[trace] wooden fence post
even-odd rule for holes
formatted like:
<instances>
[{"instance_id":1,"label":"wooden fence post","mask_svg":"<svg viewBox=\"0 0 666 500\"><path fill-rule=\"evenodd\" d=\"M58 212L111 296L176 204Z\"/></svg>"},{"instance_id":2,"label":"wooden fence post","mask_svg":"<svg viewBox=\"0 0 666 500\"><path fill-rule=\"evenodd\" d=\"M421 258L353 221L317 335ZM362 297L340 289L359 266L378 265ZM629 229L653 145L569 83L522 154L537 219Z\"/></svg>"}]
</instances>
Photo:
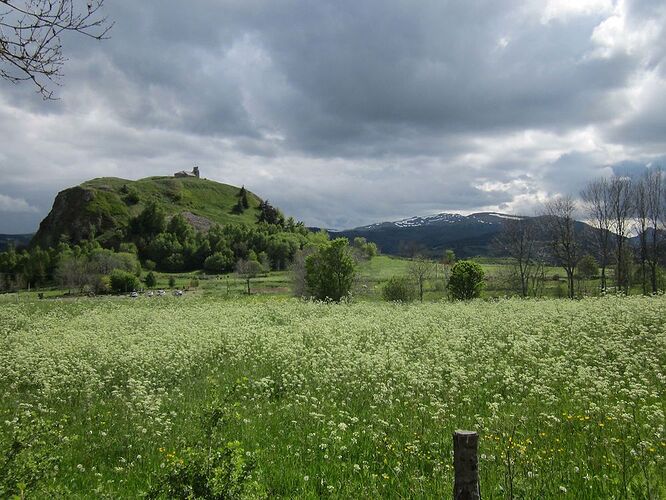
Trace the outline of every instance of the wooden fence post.
<instances>
[{"instance_id":1,"label":"wooden fence post","mask_svg":"<svg viewBox=\"0 0 666 500\"><path fill-rule=\"evenodd\" d=\"M454 464L455 478L453 496L454 500L480 500L480 496L477 452L478 448L478 434L472 431L456 430L453 435L454 455Z\"/></svg>"}]
</instances>

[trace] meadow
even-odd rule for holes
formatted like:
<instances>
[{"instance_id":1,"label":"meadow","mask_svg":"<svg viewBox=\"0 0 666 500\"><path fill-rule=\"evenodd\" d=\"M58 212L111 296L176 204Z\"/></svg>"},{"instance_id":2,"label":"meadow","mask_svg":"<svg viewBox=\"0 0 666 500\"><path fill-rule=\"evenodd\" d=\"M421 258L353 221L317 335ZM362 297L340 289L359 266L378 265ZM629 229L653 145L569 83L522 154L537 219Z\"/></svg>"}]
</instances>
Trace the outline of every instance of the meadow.
<instances>
[{"instance_id":1,"label":"meadow","mask_svg":"<svg viewBox=\"0 0 666 500\"><path fill-rule=\"evenodd\" d=\"M221 299L203 296L120 299L105 298L4 302L0 308L0 497L51 498L134 498L144 494L157 499L211 490L231 498L293 497L304 498L427 498L451 496L453 478L451 433L459 427L479 431L482 498L666 498L666 299L662 297L604 297L579 300L503 300L462 303L438 302L406 305L371 302L331 304L267 297Z\"/></svg>"}]
</instances>

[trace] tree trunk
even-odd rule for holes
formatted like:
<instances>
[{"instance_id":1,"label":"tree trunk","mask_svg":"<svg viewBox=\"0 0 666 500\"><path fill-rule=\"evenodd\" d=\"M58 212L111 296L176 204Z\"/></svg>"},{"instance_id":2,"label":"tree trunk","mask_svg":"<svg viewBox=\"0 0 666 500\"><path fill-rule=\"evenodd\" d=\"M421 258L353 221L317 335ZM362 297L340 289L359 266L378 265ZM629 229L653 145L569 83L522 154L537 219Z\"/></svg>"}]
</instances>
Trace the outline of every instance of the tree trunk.
<instances>
[{"instance_id":1,"label":"tree trunk","mask_svg":"<svg viewBox=\"0 0 666 500\"><path fill-rule=\"evenodd\" d=\"M575 298L575 288L574 273L571 269L566 269L568 285L568 296L571 300Z\"/></svg>"}]
</instances>

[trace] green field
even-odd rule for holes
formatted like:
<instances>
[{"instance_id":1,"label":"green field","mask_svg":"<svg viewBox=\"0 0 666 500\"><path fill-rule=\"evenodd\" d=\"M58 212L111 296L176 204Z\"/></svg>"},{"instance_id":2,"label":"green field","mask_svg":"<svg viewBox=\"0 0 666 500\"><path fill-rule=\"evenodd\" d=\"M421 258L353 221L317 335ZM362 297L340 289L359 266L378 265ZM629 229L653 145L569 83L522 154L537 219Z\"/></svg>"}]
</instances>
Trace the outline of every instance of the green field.
<instances>
[{"instance_id":1,"label":"green field","mask_svg":"<svg viewBox=\"0 0 666 500\"><path fill-rule=\"evenodd\" d=\"M169 289L169 277L175 278L175 288L186 289L190 295L225 298L239 297L247 292L245 282L233 273L225 275L207 275L203 272L177 273L156 273L158 281L156 288ZM352 294L360 301L382 301L381 293L384 283L393 276L407 276L410 259L381 255L368 260L361 261L358 266L358 277ZM482 294L482 298L493 298L517 295L517 290L507 285L506 278L512 268L508 259L476 258L486 272L486 285ZM288 297L292 296L292 278L289 271L271 271L251 280L251 293L259 295ZM564 297L566 293L566 282L563 270L557 267L549 266L545 268L545 276L543 297ZM426 282L424 301L439 301L446 297L443 267L438 264L436 273ZM0 294L0 302L13 301L37 298L39 291L47 298L63 297L64 290L52 287L45 287L39 290L24 291L19 294ZM599 279L578 282L581 295L598 295ZM640 289L636 285L631 293L640 294ZM192 283L193 279L199 282L195 287Z\"/></svg>"},{"instance_id":2,"label":"green field","mask_svg":"<svg viewBox=\"0 0 666 500\"><path fill-rule=\"evenodd\" d=\"M188 293L185 297L105 298L3 302L0 317L0 498L23 492L26 498L134 498L150 490L166 498L201 482L231 497L429 498L450 496L452 487L451 432L458 427L480 432L480 473L483 498L551 498L663 498L666 494L666 436L664 431L666 396L666 298L610 297L580 300L511 300L401 305L371 302L334 305L263 297L226 300Z\"/></svg>"}]
</instances>

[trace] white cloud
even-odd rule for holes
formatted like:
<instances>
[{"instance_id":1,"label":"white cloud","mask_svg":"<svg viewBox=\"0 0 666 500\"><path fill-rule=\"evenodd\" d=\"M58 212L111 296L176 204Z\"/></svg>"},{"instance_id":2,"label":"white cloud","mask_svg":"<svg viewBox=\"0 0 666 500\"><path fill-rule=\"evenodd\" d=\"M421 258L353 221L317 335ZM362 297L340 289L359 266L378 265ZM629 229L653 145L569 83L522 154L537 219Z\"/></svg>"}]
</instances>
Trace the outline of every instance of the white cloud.
<instances>
[{"instance_id":1,"label":"white cloud","mask_svg":"<svg viewBox=\"0 0 666 500\"><path fill-rule=\"evenodd\" d=\"M542 14L541 22L545 24L555 20L564 21L577 16L602 15L607 14L613 11L614 5L613 0L548 0Z\"/></svg>"},{"instance_id":2,"label":"white cloud","mask_svg":"<svg viewBox=\"0 0 666 500\"><path fill-rule=\"evenodd\" d=\"M591 36L591 40L597 45L597 49L593 52L594 57L609 58L619 54L623 54L644 57L653 47L658 40L663 28L663 19L647 18L631 18L626 1L620 1L615 7L612 14L596 26Z\"/></svg>"},{"instance_id":3,"label":"white cloud","mask_svg":"<svg viewBox=\"0 0 666 500\"><path fill-rule=\"evenodd\" d=\"M37 212L37 208L30 205L25 199L19 198L14 198L0 193L0 212L13 213L33 213Z\"/></svg>"}]
</instances>

